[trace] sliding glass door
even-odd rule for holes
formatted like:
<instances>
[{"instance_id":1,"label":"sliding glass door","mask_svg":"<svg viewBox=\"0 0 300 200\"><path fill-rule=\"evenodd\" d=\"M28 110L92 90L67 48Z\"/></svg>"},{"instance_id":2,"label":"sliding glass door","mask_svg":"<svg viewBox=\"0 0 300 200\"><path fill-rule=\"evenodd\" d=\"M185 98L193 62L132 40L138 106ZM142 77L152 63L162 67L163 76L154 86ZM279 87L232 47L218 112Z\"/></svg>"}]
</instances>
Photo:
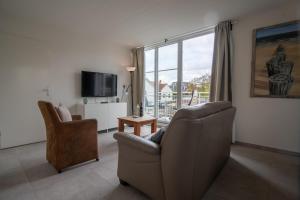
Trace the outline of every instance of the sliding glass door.
<instances>
[{"instance_id":1,"label":"sliding glass door","mask_svg":"<svg viewBox=\"0 0 300 200\"><path fill-rule=\"evenodd\" d=\"M159 45L145 50L145 87L144 110L145 114L157 117L160 122L168 122L179 108L206 102L208 101L212 60L214 37L214 33L210 32L211 33L198 35L186 38L181 38L168 44Z\"/></svg>"}]
</instances>

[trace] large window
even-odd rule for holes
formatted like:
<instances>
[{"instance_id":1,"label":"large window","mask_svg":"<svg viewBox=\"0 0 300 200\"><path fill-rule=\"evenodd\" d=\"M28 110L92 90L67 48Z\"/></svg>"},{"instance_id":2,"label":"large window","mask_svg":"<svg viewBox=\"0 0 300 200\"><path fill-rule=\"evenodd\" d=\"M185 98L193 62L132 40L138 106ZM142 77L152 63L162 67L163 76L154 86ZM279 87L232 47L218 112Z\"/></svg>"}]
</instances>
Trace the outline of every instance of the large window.
<instances>
[{"instance_id":1,"label":"large window","mask_svg":"<svg viewBox=\"0 0 300 200\"><path fill-rule=\"evenodd\" d=\"M195 35L193 37L185 38L181 38L169 44L159 45L155 47L145 50L145 107L145 113L159 118L160 121L169 121L179 108L206 102L208 101L209 93L213 51L214 41L214 33L211 32L207 34Z\"/></svg>"}]
</instances>

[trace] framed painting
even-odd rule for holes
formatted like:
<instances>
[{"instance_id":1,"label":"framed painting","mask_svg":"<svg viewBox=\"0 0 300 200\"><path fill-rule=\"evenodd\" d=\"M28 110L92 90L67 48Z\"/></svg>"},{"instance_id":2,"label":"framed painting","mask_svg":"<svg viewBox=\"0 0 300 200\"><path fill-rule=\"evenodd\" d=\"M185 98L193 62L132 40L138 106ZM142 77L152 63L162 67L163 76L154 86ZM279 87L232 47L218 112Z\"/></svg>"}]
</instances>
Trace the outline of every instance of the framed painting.
<instances>
[{"instance_id":1,"label":"framed painting","mask_svg":"<svg viewBox=\"0 0 300 200\"><path fill-rule=\"evenodd\" d=\"M300 98L300 20L257 29L253 30L253 41L252 64L251 97L264 97L287 98Z\"/></svg>"}]
</instances>

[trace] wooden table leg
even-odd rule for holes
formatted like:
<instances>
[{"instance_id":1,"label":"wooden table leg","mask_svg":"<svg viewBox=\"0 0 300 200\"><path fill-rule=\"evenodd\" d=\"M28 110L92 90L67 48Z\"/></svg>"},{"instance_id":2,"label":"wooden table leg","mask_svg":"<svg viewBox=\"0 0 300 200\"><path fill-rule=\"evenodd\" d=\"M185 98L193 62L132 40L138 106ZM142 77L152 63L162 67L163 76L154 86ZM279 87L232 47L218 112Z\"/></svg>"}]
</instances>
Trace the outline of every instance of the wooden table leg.
<instances>
[{"instance_id":1,"label":"wooden table leg","mask_svg":"<svg viewBox=\"0 0 300 200\"><path fill-rule=\"evenodd\" d=\"M140 136L141 129L141 125L139 123L135 123L134 126L134 134L138 136Z\"/></svg>"},{"instance_id":2,"label":"wooden table leg","mask_svg":"<svg viewBox=\"0 0 300 200\"><path fill-rule=\"evenodd\" d=\"M153 120L153 122L151 124L151 133L155 133L157 129L157 120Z\"/></svg>"},{"instance_id":3,"label":"wooden table leg","mask_svg":"<svg viewBox=\"0 0 300 200\"><path fill-rule=\"evenodd\" d=\"M118 122L119 120L118 127L118 131L120 132L124 132L124 124L123 120L119 119Z\"/></svg>"}]
</instances>

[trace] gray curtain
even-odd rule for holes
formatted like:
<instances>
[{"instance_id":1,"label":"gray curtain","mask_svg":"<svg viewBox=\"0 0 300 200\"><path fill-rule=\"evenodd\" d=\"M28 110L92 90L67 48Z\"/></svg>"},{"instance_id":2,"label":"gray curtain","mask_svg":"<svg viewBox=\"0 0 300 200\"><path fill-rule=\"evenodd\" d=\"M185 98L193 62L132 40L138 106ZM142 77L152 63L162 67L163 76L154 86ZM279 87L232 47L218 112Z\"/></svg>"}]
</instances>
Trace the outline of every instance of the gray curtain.
<instances>
[{"instance_id":1,"label":"gray curtain","mask_svg":"<svg viewBox=\"0 0 300 200\"><path fill-rule=\"evenodd\" d=\"M144 91L144 49L143 47L141 48L134 49L132 50L133 58L133 67L137 67L136 68L133 74L133 110L134 114L139 112L135 109L137 109L137 105L141 105L139 104L143 103Z\"/></svg>"},{"instance_id":2,"label":"gray curtain","mask_svg":"<svg viewBox=\"0 0 300 200\"><path fill-rule=\"evenodd\" d=\"M233 60L232 59L233 46L232 41L232 35L231 28L232 30L232 25L230 21L225 21L218 24L215 28L214 51L213 55L212 70L211 80L210 95L210 101L232 101L231 78L231 68Z\"/></svg>"}]
</instances>

